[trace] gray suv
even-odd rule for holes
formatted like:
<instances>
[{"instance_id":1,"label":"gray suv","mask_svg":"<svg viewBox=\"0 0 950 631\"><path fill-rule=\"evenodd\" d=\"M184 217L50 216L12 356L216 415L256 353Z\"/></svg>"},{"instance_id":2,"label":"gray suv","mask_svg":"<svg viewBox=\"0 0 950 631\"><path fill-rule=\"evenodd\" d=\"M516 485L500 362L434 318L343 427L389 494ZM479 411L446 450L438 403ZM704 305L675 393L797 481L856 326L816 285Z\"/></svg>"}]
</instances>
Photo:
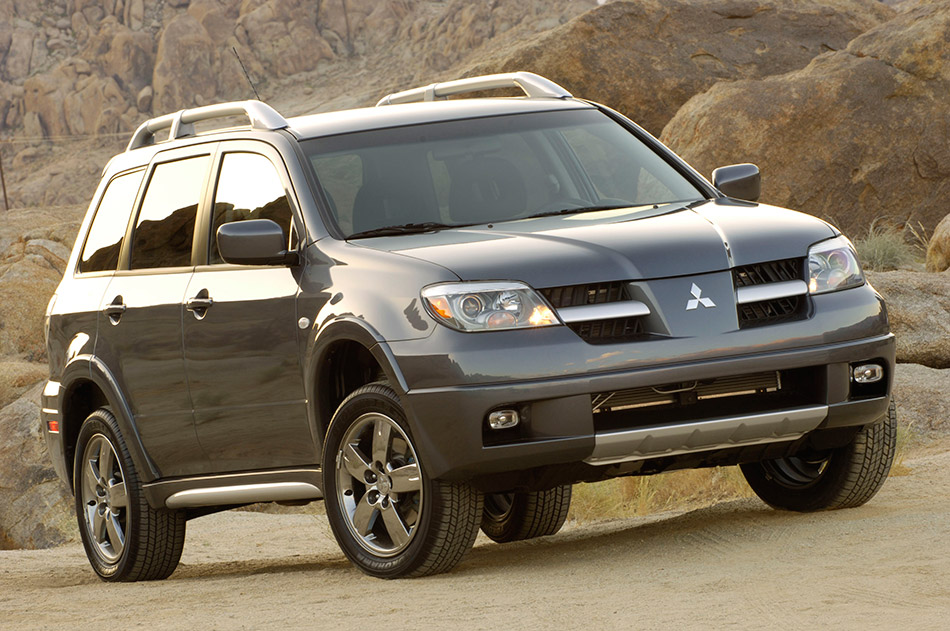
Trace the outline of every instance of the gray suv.
<instances>
[{"instance_id":1,"label":"gray suv","mask_svg":"<svg viewBox=\"0 0 950 631\"><path fill-rule=\"evenodd\" d=\"M74 490L79 528L91 565L105 581L164 579L179 563L188 519L256 502L306 503L323 497L330 525L344 553L361 571L384 579L447 572L470 550L479 528L497 543L554 534L565 522L574 483L688 468L739 464L755 493L775 508L804 511L857 506L871 499L886 478L895 449L895 412L890 400L895 348L881 297L867 284L850 243L832 225L808 215L756 203L760 173L751 163L718 168L709 182L634 123L607 107L573 97L560 86L531 73L512 73L436 84L384 97L377 107L286 119L261 101L231 103L181 111L142 123L126 149L107 164L46 319L51 375L43 394L42 423L56 472ZM458 98L498 88L519 88L524 98Z\"/></svg>"}]
</instances>

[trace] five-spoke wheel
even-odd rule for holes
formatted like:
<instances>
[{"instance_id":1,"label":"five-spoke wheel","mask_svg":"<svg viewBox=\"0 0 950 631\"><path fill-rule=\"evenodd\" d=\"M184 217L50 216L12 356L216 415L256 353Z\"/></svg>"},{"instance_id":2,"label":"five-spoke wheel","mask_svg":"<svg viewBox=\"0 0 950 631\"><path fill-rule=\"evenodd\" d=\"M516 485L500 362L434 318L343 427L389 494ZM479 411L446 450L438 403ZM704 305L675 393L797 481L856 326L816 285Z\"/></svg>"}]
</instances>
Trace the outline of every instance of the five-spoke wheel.
<instances>
[{"instance_id":1,"label":"five-spoke wheel","mask_svg":"<svg viewBox=\"0 0 950 631\"><path fill-rule=\"evenodd\" d=\"M109 581L132 581L161 579L170 575L176 568L182 551L185 534L185 513L148 506L138 476L115 416L109 408L100 408L89 415L81 426L77 439L73 472L76 489L76 509L82 541L91 565L100 577Z\"/></svg>"},{"instance_id":2,"label":"five-spoke wheel","mask_svg":"<svg viewBox=\"0 0 950 631\"><path fill-rule=\"evenodd\" d=\"M447 571L457 564L474 543L482 513L481 495L467 484L446 482L428 478L397 394L387 385L377 383L360 387L342 402L331 421L324 446L324 480L327 516L334 534L344 553L363 573L382 578L428 575Z\"/></svg>"}]
</instances>

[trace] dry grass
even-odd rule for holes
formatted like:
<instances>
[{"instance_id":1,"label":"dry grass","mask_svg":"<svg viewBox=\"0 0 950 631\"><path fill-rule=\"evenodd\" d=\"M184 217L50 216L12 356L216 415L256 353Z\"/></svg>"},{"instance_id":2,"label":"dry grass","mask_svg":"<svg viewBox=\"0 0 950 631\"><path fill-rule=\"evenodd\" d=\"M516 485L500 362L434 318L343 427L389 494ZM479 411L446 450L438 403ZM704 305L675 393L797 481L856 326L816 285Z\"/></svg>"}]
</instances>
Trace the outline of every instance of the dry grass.
<instances>
[{"instance_id":1,"label":"dry grass","mask_svg":"<svg viewBox=\"0 0 950 631\"><path fill-rule=\"evenodd\" d=\"M672 510L690 510L728 500L754 496L737 467L719 467L715 468L676 471L650 476L638 476L614 479L592 484L575 484L569 519L582 522L613 518L637 516Z\"/></svg>"},{"instance_id":2,"label":"dry grass","mask_svg":"<svg viewBox=\"0 0 950 631\"><path fill-rule=\"evenodd\" d=\"M904 230L892 225L874 221L869 228L866 235L853 241L861 263L865 269L877 271L895 270L920 262L921 254L920 241L927 235L922 226L919 231L909 224Z\"/></svg>"}]
</instances>

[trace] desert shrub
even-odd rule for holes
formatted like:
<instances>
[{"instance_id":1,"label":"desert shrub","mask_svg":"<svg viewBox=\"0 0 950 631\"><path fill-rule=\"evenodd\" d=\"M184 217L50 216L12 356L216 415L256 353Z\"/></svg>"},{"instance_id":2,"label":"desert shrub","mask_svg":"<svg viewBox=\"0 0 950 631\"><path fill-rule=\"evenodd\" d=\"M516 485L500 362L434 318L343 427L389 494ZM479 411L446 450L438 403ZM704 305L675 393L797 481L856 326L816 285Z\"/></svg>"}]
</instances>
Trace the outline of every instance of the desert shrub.
<instances>
[{"instance_id":1,"label":"desert shrub","mask_svg":"<svg viewBox=\"0 0 950 631\"><path fill-rule=\"evenodd\" d=\"M864 236L853 241L861 263L865 269L880 271L895 270L915 262L919 257L919 253L915 246L906 240L904 231L894 226L873 222Z\"/></svg>"}]
</instances>

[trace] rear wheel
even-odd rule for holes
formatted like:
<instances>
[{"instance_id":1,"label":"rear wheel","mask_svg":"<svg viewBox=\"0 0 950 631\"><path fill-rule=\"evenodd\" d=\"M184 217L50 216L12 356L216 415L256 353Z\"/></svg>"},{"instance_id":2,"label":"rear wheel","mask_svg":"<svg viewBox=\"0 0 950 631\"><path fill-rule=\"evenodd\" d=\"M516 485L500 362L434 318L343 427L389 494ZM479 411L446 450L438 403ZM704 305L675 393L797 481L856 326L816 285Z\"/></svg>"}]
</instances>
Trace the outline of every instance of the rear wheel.
<instances>
[{"instance_id":1,"label":"rear wheel","mask_svg":"<svg viewBox=\"0 0 950 631\"><path fill-rule=\"evenodd\" d=\"M741 469L753 491L764 501L775 508L804 512L860 506L870 500L877 492L886 480L895 453L897 420L895 404L892 400L887 412L881 420L862 429L848 445L828 452L806 456L796 456L741 465Z\"/></svg>"},{"instance_id":2,"label":"rear wheel","mask_svg":"<svg viewBox=\"0 0 950 631\"><path fill-rule=\"evenodd\" d=\"M468 485L430 479L416 449L397 394L385 384L371 384L355 390L340 406L332 419L325 443L323 460L327 516L335 537L347 557L364 573L381 578L393 578L429 575L447 571L454 567L473 546L482 510L481 495Z\"/></svg>"},{"instance_id":3,"label":"rear wheel","mask_svg":"<svg viewBox=\"0 0 950 631\"><path fill-rule=\"evenodd\" d=\"M563 485L545 491L486 494L484 501L484 509L481 526L482 531L492 540L501 543L523 540L557 533L565 523L569 509L572 489L571 485Z\"/></svg>"},{"instance_id":4,"label":"rear wheel","mask_svg":"<svg viewBox=\"0 0 950 631\"><path fill-rule=\"evenodd\" d=\"M112 412L105 407L92 413L84 422L78 436L74 469L76 509L82 541L92 567L101 578L107 581L131 581L165 579L177 568L182 551L185 535L185 518L182 512L151 508L145 500L137 473Z\"/></svg>"}]
</instances>

